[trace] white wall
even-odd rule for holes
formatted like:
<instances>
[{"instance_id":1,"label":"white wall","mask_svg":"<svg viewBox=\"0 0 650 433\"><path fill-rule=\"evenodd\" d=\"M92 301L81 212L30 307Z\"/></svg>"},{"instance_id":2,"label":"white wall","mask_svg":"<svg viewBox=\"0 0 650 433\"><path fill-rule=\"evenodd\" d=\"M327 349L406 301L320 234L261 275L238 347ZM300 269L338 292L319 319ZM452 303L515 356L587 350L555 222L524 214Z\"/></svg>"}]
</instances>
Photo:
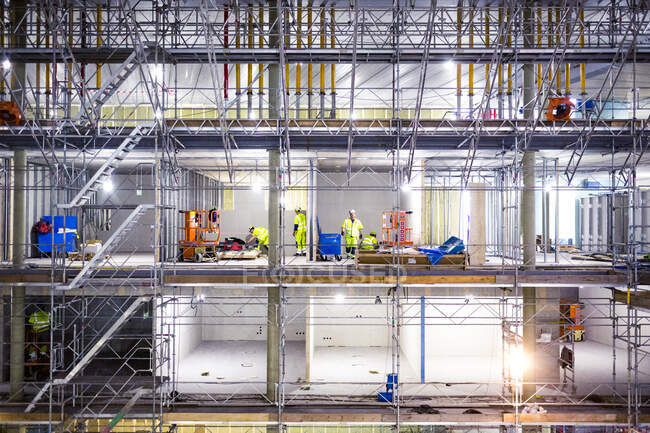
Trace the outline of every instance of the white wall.
<instances>
[{"instance_id":1,"label":"white wall","mask_svg":"<svg viewBox=\"0 0 650 433\"><path fill-rule=\"evenodd\" d=\"M241 341L245 340L266 341L267 335L267 306L266 299L260 298L248 298L214 299L208 298L202 306L203 321L202 332L202 340L207 341ZM289 304L286 310L286 339L290 341L305 341L305 306Z\"/></svg>"},{"instance_id":2,"label":"white wall","mask_svg":"<svg viewBox=\"0 0 650 433\"><path fill-rule=\"evenodd\" d=\"M166 304L156 309L163 317L156 317L155 329L159 331L160 321L161 319L166 326L163 332L168 332L174 336L175 352L179 363L179 367L182 367L182 360L201 343L201 315L200 306L196 309L189 308L190 298L179 298L179 302L168 302L170 298L163 298ZM172 316L176 316L176 321L172 320Z\"/></svg>"},{"instance_id":3,"label":"white wall","mask_svg":"<svg viewBox=\"0 0 650 433\"><path fill-rule=\"evenodd\" d=\"M376 346L385 347L390 346L390 329L388 325L387 314L389 305L385 303L376 305L373 298L346 298L342 299L322 298L312 298L313 312L312 316L314 345L317 347L322 346L336 346L359 347Z\"/></svg>"}]
</instances>

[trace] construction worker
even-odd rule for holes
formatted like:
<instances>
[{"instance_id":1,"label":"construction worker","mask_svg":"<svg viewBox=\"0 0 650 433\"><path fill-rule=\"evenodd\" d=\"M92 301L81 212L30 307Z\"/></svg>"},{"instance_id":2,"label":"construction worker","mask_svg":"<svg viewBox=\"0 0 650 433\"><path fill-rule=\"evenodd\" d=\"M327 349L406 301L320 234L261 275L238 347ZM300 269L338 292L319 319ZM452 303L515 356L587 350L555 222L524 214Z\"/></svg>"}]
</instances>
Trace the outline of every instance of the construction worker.
<instances>
[{"instance_id":1,"label":"construction worker","mask_svg":"<svg viewBox=\"0 0 650 433\"><path fill-rule=\"evenodd\" d=\"M32 326L32 330L35 334L39 334L43 332L49 331L50 323L50 315L48 311L38 310L30 315L28 322Z\"/></svg>"},{"instance_id":2,"label":"construction worker","mask_svg":"<svg viewBox=\"0 0 650 433\"><path fill-rule=\"evenodd\" d=\"M345 219L342 225L341 235L345 237L346 253L348 258L354 258L355 256L357 244L362 237L363 224L356 216L356 211L352 208L349 212L349 218Z\"/></svg>"},{"instance_id":3,"label":"construction worker","mask_svg":"<svg viewBox=\"0 0 650 433\"><path fill-rule=\"evenodd\" d=\"M306 229L307 231L306 215L300 207L296 207L295 212L293 234L296 240L296 244L297 250L295 256L306 256Z\"/></svg>"},{"instance_id":4,"label":"construction worker","mask_svg":"<svg viewBox=\"0 0 650 433\"><path fill-rule=\"evenodd\" d=\"M361 242L361 249L364 250L373 250L378 249L378 242L376 238L376 234L375 232L371 232L368 236L364 237Z\"/></svg>"},{"instance_id":5,"label":"construction worker","mask_svg":"<svg viewBox=\"0 0 650 433\"><path fill-rule=\"evenodd\" d=\"M261 227L250 226L249 231L253 237L257 240L257 247L258 251L262 247L264 252L268 254L269 237L267 228Z\"/></svg>"}]
</instances>

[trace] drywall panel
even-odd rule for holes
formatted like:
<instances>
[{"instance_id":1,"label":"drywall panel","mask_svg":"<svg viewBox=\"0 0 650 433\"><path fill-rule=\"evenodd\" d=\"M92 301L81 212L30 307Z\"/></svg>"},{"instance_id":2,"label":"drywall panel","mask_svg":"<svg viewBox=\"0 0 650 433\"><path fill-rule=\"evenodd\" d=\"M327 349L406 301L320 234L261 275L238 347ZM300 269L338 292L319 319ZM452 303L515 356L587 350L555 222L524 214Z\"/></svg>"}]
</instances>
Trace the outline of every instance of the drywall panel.
<instances>
[{"instance_id":1,"label":"drywall panel","mask_svg":"<svg viewBox=\"0 0 650 433\"><path fill-rule=\"evenodd\" d=\"M339 296L335 298L313 298L313 314L312 318L314 342L314 346L345 346L352 347L385 346L389 347L391 343L390 336L389 303L375 304L374 298L346 298Z\"/></svg>"},{"instance_id":2,"label":"drywall panel","mask_svg":"<svg viewBox=\"0 0 650 433\"><path fill-rule=\"evenodd\" d=\"M469 183L470 196L469 215L469 244L468 249L470 265L481 265L485 263L486 247L486 195L484 189L486 185L483 183Z\"/></svg>"},{"instance_id":3,"label":"drywall panel","mask_svg":"<svg viewBox=\"0 0 650 433\"><path fill-rule=\"evenodd\" d=\"M265 298L247 298L213 299L208 298L202 305L203 323L202 340L207 341L221 340L234 341L246 340L253 341L267 340L267 304ZM303 305L289 304L286 308L285 331L286 339L290 341L305 341L305 309Z\"/></svg>"}]
</instances>

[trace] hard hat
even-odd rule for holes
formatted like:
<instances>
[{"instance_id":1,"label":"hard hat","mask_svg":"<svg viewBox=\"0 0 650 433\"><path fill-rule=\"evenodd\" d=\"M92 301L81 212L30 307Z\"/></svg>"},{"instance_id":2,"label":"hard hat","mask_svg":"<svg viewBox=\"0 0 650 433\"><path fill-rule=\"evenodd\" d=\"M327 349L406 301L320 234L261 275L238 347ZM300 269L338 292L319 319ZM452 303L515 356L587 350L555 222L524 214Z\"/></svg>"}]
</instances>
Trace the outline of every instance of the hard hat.
<instances>
[{"instance_id":1,"label":"hard hat","mask_svg":"<svg viewBox=\"0 0 650 433\"><path fill-rule=\"evenodd\" d=\"M370 236L376 237L376 232L370 232Z\"/></svg>"},{"instance_id":2,"label":"hard hat","mask_svg":"<svg viewBox=\"0 0 650 433\"><path fill-rule=\"evenodd\" d=\"M254 226L250 226L249 229L249 231L252 231L256 228Z\"/></svg>"},{"instance_id":3,"label":"hard hat","mask_svg":"<svg viewBox=\"0 0 650 433\"><path fill-rule=\"evenodd\" d=\"M356 210L352 209L350 209L349 212L350 214L354 214L352 213L356 214Z\"/></svg>"},{"instance_id":4,"label":"hard hat","mask_svg":"<svg viewBox=\"0 0 650 433\"><path fill-rule=\"evenodd\" d=\"M295 209L296 212L301 212L302 210L300 206L297 206Z\"/></svg>"}]
</instances>

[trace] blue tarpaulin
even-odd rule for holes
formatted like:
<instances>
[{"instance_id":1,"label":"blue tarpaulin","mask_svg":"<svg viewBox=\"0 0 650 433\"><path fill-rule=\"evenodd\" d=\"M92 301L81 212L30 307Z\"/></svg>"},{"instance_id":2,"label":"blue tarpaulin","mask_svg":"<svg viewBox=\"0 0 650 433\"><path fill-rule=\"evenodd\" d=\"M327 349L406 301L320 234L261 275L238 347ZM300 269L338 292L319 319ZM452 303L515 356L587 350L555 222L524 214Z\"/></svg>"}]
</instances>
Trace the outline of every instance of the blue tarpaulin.
<instances>
[{"instance_id":1,"label":"blue tarpaulin","mask_svg":"<svg viewBox=\"0 0 650 433\"><path fill-rule=\"evenodd\" d=\"M463 241L459 237L452 236L443 243L440 247L436 248L418 248L418 250L424 253L427 257L431 265L436 265L441 260L444 255L451 254L459 254L463 252L465 248Z\"/></svg>"}]
</instances>

